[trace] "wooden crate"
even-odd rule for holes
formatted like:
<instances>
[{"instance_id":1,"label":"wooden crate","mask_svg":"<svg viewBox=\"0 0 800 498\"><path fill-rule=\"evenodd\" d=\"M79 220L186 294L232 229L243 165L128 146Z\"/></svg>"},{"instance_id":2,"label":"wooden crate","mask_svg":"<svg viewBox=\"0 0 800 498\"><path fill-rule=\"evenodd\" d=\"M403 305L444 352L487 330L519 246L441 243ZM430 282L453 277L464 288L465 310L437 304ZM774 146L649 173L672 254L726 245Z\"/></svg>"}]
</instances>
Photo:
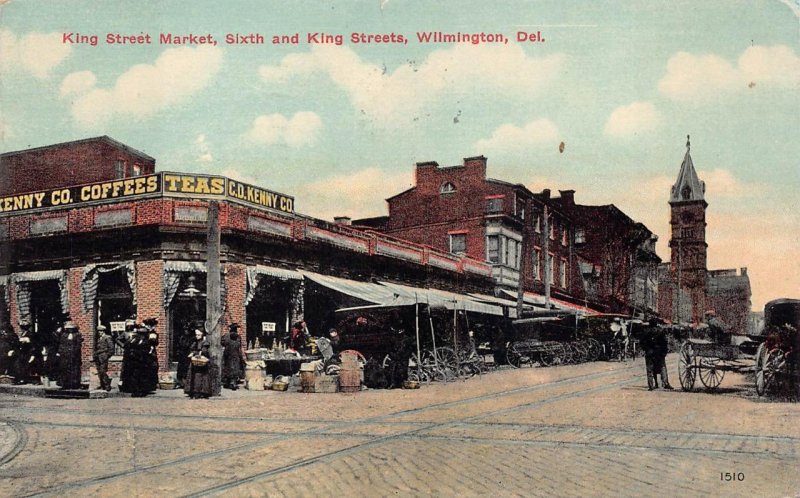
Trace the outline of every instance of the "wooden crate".
<instances>
[{"instance_id":1,"label":"wooden crate","mask_svg":"<svg viewBox=\"0 0 800 498\"><path fill-rule=\"evenodd\" d=\"M314 386L314 391L317 393L334 393L338 392L339 386L339 376L321 375L316 378Z\"/></svg>"}]
</instances>

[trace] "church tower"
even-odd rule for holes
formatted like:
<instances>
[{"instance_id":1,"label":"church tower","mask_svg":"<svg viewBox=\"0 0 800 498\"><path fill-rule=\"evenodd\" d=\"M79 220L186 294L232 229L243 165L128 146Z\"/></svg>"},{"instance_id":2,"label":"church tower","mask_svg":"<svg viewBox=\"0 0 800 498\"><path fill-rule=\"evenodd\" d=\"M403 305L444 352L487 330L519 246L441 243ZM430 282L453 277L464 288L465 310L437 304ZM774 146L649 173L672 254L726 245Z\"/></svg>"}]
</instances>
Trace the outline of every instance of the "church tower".
<instances>
[{"instance_id":1,"label":"church tower","mask_svg":"<svg viewBox=\"0 0 800 498\"><path fill-rule=\"evenodd\" d=\"M705 212L708 205L704 199L705 185L697 176L690 154L690 141L687 135L687 149L676 183L672 186L669 203L671 208L671 238L669 243L671 251L671 270L674 293L672 300L672 322L681 322L702 323L706 304L707 250Z\"/></svg>"}]
</instances>

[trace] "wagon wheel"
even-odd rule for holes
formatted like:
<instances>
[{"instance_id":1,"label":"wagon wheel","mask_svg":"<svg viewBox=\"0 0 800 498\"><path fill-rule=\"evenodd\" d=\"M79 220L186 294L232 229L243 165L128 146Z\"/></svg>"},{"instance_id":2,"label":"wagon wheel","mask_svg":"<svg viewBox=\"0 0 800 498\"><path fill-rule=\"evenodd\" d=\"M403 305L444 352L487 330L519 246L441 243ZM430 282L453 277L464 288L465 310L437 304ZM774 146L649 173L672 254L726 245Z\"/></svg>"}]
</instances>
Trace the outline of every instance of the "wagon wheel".
<instances>
[{"instance_id":1,"label":"wagon wheel","mask_svg":"<svg viewBox=\"0 0 800 498\"><path fill-rule=\"evenodd\" d=\"M588 350L586 344L579 342L570 344L574 352L574 363L582 363L587 361L588 355Z\"/></svg>"},{"instance_id":2,"label":"wagon wheel","mask_svg":"<svg viewBox=\"0 0 800 498\"><path fill-rule=\"evenodd\" d=\"M538 358L540 365L544 367L551 366L556 363L557 357L555 353L551 348L547 347L539 351Z\"/></svg>"},{"instance_id":3,"label":"wagon wheel","mask_svg":"<svg viewBox=\"0 0 800 498\"><path fill-rule=\"evenodd\" d=\"M679 361L678 368L679 378L681 386L684 391L690 391L694 386L696 373L694 369L694 352L691 343L684 341L679 352Z\"/></svg>"},{"instance_id":4,"label":"wagon wheel","mask_svg":"<svg viewBox=\"0 0 800 498\"><path fill-rule=\"evenodd\" d=\"M775 348L765 353L764 358L762 371L763 373L763 390L765 393L774 386L776 379L776 375L782 371L785 366L785 359L784 352L779 349Z\"/></svg>"},{"instance_id":5,"label":"wagon wheel","mask_svg":"<svg viewBox=\"0 0 800 498\"><path fill-rule=\"evenodd\" d=\"M508 364L516 368L520 368L522 361L522 357L520 353L516 349L515 345L511 344L507 349L506 353L506 357Z\"/></svg>"},{"instance_id":6,"label":"wagon wheel","mask_svg":"<svg viewBox=\"0 0 800 498\"><path fill-rule=\"evenodd\" d=\"M717 358L702 358L700 362L699 371L700 379L703 385L710 389L715 389L720 385L725 373L725 370L721 369L721 360Z\"/></svg>"},{"instance_id":7,"label":"wagon wheel","mask_svg":"<svg viewBox=\"0 0 800 498\"><path fill-rule=\"evenodd\" d=\"M448 380L450 380L457 377L459 372L459 362L458 357L454 350L448 347L441 347L436 349L436 354L439 366L442 371Z\"/></svg>"},{"instance_id":8,"label":"wagon wheel","mask_svg":"<svg viewBox=\"0 0 800 498\"><path fill-rule=\"evenodd\" d=\"M600 357L602 353L602 347L599 341L593 338L589 338L586 342L587 350L587 361L597 361Z\"/></svg>"},{"instance_id":9,"label":"wagon wheel","mask_svg":"<svg viewBox=\"0 0 800 498\"><path fill-rule=\"evenodd\" d=\"M771 381L771 375L765 371L766 363L768 352L765 343L761 343L758 348L755 357L755 385L758 396L762 396L766 393L768 386L768 375Z\"/></svg>"}]
</instances>

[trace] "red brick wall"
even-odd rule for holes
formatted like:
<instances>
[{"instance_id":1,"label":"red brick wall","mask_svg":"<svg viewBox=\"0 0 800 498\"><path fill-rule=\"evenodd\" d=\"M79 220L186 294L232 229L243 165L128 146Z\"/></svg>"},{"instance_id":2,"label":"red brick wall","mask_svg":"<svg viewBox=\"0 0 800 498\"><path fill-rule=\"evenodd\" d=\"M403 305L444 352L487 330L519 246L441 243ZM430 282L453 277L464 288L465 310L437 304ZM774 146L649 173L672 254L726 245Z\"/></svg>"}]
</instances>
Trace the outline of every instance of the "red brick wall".
<instances>
[{"instance_id":1,"label":"red brick wall","mask_svg":"<svg viewBox=\"0 0 800 498\"><path fill-rule=\"evenodd\" d=\"M92 357L94 349L94 332L95 328L93 310L84 313L83 307L81 287L80 285L84 270L84 266L71 268L68 271L68 279L69 311L71 320L77 325L81 333L83 340L81 351L81 366L82 372L87 373L92 365Z\"/></svg>"},{"instance_id":2,"label":"red brick wall","mask_svg":"<svg viewBox=\"0 0 800 498\"><path fill-rule=\"evenodd\" d=\"M246 267L244 264L232 263L225 263L224 266L226 272L225 276L226 290L226 297L224 317L222 335L228 334L228 326L232 323L239 323L239 333L242 338L242 347L246 348L245 340L246 322L246 309L244 305L244 300L246 288Z\"/></svg>"},{"instance_id":3,"label":"red brick wall","mask_svg":"<svg viewBox=\"0 0 800 498\"><path fill-rule=\"evenodd\" d=\"M154 173L155 167L155 160L149 161L101 139L50 146L1 156L0 163L5 181L0 186L0 195L50 189L58 187L84 184L115 179L115 161L120 160L127 162L126 176L131 176L132 167L135 163L142 167L142 174Z\"/></svg>"},{"instance_id":4,"label":"red brick wall","mask_svg":"<svg viewBox=\"0 0 800 498\"><path fill-rule=\"evenodd\" d=\"M137 321L141 322L145 319L153 317L158 318L158 324L156 330L159 335L159 344L157 349L160 373L169 372L168 351L168 345L170 340L167 333L167 324L165 310L163 306L163 270L164 264L162 260L136 262L137 296Z\"/></svg>"}]
</instances>

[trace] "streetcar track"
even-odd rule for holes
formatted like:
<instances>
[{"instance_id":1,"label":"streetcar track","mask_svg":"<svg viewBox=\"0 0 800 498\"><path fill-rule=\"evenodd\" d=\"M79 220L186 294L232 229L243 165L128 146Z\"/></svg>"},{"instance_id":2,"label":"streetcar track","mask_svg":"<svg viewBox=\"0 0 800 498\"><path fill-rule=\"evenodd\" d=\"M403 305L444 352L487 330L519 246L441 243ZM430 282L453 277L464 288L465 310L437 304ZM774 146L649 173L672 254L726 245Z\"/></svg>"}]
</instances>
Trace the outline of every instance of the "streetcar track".
<instances>
[{"instance_id":1,"label":"streetcar track","mask_svg":"<svg viewBox=\"0 0 800 498\"><path fill-rule=\"evenodd\" d=\"M569 377L548 383L538 384L447 402L440 403L352 421L337 421L328 427L306 431L309 436L339 428L345 428L356 422L360 424L379 422L386 418L404 416L413 413L420 413L433 409L438 409L449 406L495 399L499 397L574 384L588 379L593 380L621 373L627 373L634 366L627 367L573 377ZM146 466L66 484L31 494L26 496L50 496L64 492L110 481L147 471L179 464L194 462L209 458L261 447L297 436L297 433L281 433L281 435L242 445L205 452L157 464ZM406 433L407 434L447 425L452 422L430 423L430 424ZM365 444L374 445L397 438L398 434L382 436ZM579 390L568 394L573 397L581 395L587 390ZM619 383L603 385L603 389L617 388ZM318 461L327 454L306 460ZM359 451L364 445L352 447L353 451ZM274 470L283 472L288 471L289 467ZM632 382L634 380L626 379L621 384ZM219 419L223 417L199 417ZM559 395L558 399L566 399ZM351 436L358 437L359 433ZM596 388L588 390L594 392ZM300 465L302 461L295 464Z\"/></svg>"},{"instance_id":2,"label":"streetcar track","mask_svg":"<svg viewBox=\"0 0 800 498\"><path fill-rule=\"evenodd\" d=\"M423 406L351 421L340 420L302 419L288 419L284 417L272 418L252 416L226 416L150 413L113 412L105 410L86 410L72 409L62 410L51 407L19 407L14 409L23 414L27 412L55 413L73 416L79 415L94 416L120 416L142 418L169 419L193 419L207 421L256 421L264 423L285 423L289 420L294 423L311 423L315 424L324 423L369 423L377 421L383 422L382 418L396 417L408 414L422 413L427 411L488 400L510 395L529 392L567 384L604 377L632 369L636 365L629 365L624 367L555 380L550 382L519 387L503 391L484 394L461 399L431 404Z\"/></svg>"},{"instance_id":3,"label":"streetcar track","mask_svg":"<svg viewBox=\"0 0 800 498\"><path fill-rule=\"evenodd\" d=\"M14 421L6 421L6 422L16 436L16 440L12 448L4 455L0 459L0 467L1 467L12 460L26 447L28 440L28 435L24 426L18 422Z\"/></svg>"},{"instance_id":4,"label":"streetcar track","mask_svg":"<svg viewBox=\"0 0 800 498\"><path fill-rule=\"evenodd\" d=\"M262 472L245 478L238 478L234 481L210 487L184 496L191 498L211 495L229 490L247 483L253 482L283 474L301 468L320 463L328 462L337 458L366 450L393 440L398 440L412 436L423 431L448 427L458 423L453 421L433 423L428 426L398 434L386 435L374 440L344 448L301 460L292 464ZM524 404L529 407L540 405L569 398L581 396L595 392L613 389L633 381L630 378L610 384L598 387L581 390ZM465 420L490 416L495 412L490 412L483 414L469 417ZM497 411L505 413L505 409Z\"/></svg>"}]
</instances>

